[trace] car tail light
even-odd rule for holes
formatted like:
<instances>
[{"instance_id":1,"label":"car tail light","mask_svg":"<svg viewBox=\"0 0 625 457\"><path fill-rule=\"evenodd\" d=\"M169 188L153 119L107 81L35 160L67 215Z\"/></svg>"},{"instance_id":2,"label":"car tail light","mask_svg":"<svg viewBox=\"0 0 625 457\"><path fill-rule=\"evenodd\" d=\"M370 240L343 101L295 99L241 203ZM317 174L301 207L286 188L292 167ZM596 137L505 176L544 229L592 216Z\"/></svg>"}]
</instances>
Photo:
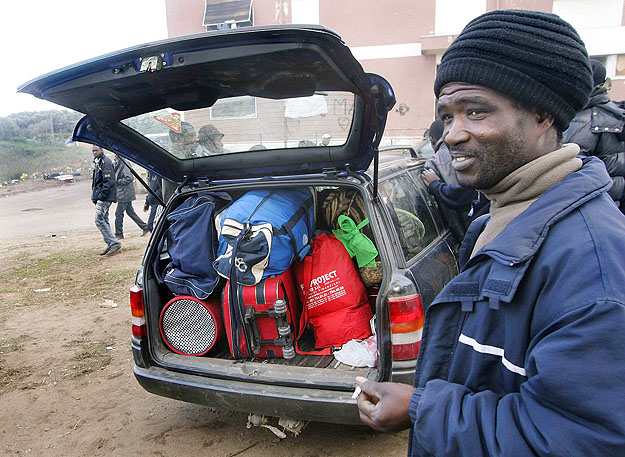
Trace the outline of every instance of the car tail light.
<instances>
[{"instance_id":1,"label":"car tail light","mask_svg":"<svg viewBox=\"0 0 625 457\"><path fill-rule=\"evenodd\" d=\"M132 335L138 338L142 338L147 335L146 328L144 311L143 292L144 290L135 285L130 290L130 299L132 318Z\"/></svg>"},{"instance_id":2,"label":"car tail light","mask_svg":"<svg viewBox=\"0 0 625 457\"><path fill-rule=\"evenodd\" d=\"M392 355L393 360L403 360L416 359L418 354L422 337L422 333L424 322L424 315L421 297L418 293L405 296L388 297L391 327Z\"/></svg>"}]
</instances>

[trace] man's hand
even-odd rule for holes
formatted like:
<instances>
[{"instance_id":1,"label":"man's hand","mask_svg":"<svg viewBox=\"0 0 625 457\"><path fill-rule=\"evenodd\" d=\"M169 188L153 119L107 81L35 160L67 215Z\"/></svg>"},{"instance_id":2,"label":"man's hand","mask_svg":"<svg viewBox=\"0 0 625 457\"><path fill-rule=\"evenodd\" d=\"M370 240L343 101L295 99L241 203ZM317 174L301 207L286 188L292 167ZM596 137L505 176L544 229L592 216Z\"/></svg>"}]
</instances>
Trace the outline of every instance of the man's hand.
<instances>
[{"instance_id":1,"label":"man's hand","mask_svg":"<svg viewBox=\"0 0 625 457\"><path fill-rule=\"evenodd\" d=\"M384 432L394 432L406 429L412 426L409 414L409 404L415 388L406 384L386 382L380 383L368 380L362 377L355 378L362 390L357 400L360 414L360 418L363 422L376 430Z\"/></svg>"},{"instance_id":2,"label":"man's hand","mask_svg":"<svg viewBox=\"0 0 625 457\"><path fill-rule=\"evenodd\" d=\"M440 180L440 178L434 170L430 169L424 169L421 174L421 178L427 188L433 181Z\"/></svg>"}]
</instances>

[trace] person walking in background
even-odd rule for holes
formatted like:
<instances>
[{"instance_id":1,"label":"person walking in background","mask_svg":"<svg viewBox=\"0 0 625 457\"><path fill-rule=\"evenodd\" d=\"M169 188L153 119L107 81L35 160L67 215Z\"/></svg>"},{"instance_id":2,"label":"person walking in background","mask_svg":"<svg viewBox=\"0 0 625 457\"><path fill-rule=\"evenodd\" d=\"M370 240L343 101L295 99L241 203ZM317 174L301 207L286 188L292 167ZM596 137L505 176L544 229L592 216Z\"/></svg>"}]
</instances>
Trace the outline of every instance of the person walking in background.
<instances>
[{"instance_id":1,"label":"person walking in background","mask_svg":"<svg viewBox=\"0 0 625 457\"><path fill-rule=\"evenodd\" d=\"M116 155L116 160L114 165L115 173L115 177L117 188L117 205L115 213L115 235L119 240L124 239L123 228L124 213L127 213L130 218L137 224L142 231L142 237L150 232L148 226L136 213L131 203L136 199L136 195L134 187L134 177L130 171L129 167L121 160Z\"/></svg>"},{"instance_id":2,"label":"person walking in background","mask_svg":"<svg viewBox=\"0 0 625 457\"><path fill-rule=\"evenodd\" d=\"M593 59L591 63L594 87L588 103L584 109L579 111L564 134L564 143L572 142L579 145L581 154L588 156L596 156L603 161L614 183L609 193L624 214L625 211L625 110L609 99L608 91L610 84L610 80L606 78L606 70L602 63Z\"/></svg>"},{"instance_id":3,"label":"person walking in background","mask_svg":"<svg viewBox=\"0 0 625 457\"><path fill-rule=\"evenodd\" d=\"M100 231L106 244L106 248L99 255L113 255L117 253L121 247L121 243L113 234L109 221L109 210L112 202L116 201L117 191L115 177L115 173L112 161L105 154L101 147L94 145L92 149L94 160L94 169L92 179L92 202L96 205L95 214L95 225Z\"/></svg>"},{"instance_id":4,"label":"person walking in background","mask_svg":"<svg viewBox=\"0 0 625 457\"><path fill-rule=\"evenodd\" d=\"M517 10L495 10L471 20L443 55L434 82L438 114L445 124L443 139L448 144L460 186L481 191L491 200L490 213L472 222L459 252L460 271L425 310L425 320L413 386L356 379L363 392L357 397L361 420L379 431L394 431L410 428L409 456L621 456L625 447L625 270L625 218L607 193L612 183L603 163L595 157L579 158L577 144L562 145L562 134L577 111L586 105L593 86L591 69L585 45L572 26L554 14Z\"/></svg>"},{"instance_id":5,"label":"person walking in background","mask_svg":"<svg viewBox=\"0 0 625 457\"><path fill-rule=\"evenodd\" d=\"M154 222L156 213L159 203L157 199L148 191L146 198L143 209L144 212L150 211L147 222L147 227L150 232L152 232L154 227ZM148 172L148 187L162 199L162 190L161 178L153 172Z\"/></svg>"}]
</instances>

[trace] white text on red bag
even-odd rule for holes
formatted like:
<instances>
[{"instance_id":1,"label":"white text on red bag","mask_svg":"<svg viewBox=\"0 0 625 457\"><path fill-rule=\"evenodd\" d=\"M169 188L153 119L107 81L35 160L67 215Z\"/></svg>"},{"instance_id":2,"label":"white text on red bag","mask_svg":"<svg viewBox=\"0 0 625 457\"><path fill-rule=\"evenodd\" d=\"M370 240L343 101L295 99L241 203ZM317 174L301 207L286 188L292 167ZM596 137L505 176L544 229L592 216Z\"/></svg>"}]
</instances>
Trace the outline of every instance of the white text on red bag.
<instances>
[{"instance_id":1,"label":"white text on red bag","mask_svg":"<svg viewBox=\"0 0 625 457\"><path fill-rule=\"evenodd\" d=\"M300 263L295 265L294 269L306 319L313 327L316 348L338 347L350 340L367 338L371 334L369 322L372 315L365 288L356 269L343 244L335 237L324 233L314 238L311 253Z\"/></svg>"}]
</instances>

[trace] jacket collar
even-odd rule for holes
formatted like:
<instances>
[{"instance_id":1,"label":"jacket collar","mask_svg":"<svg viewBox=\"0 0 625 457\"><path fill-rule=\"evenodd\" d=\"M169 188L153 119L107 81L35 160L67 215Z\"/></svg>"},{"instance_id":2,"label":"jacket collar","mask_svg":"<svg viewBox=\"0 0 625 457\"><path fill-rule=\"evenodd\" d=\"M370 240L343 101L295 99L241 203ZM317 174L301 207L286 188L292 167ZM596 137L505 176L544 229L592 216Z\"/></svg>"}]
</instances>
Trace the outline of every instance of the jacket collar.
<instances>
[{"instance_id":1,"label":"jacket collar","mask_svg":"<svg viewBox=\"0 0 625 457\"><path fill-rule=\"evenodd\" d=\"M591 94L589 100L584 109L586 109L600 104L604 104L610 102L610 98L607 92L607 89L602 86L595 88Z\"/></svg>"},{"instance_id":2,"label":"jacket collar","mask_svg":"<svg viewBox=\"0 0 625 457\"><path fill-rule=\"evenodd\" d=\"M466 267L476 262L481 255L486 255L501 263L511 265L524 262L534 256L544 240L551 226L558 221L588 201L607 191L611 187L612 183L603 163L595 157L584 157L582 167L579 171L571 173L563 181L549 189L526 210L510 222L502 232L498 235L467 263Z\"/></svg>"}]
</instances>

